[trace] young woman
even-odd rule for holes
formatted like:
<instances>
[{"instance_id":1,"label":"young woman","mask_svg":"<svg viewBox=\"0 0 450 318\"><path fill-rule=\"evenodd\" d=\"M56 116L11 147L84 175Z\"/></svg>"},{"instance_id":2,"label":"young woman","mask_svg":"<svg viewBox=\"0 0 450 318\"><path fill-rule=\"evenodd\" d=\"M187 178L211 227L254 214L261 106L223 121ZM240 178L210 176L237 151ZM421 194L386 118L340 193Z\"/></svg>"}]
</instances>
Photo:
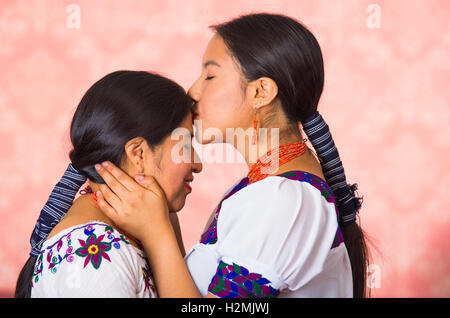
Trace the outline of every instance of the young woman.
<instances>
[{"instance_id":1,"label":"young woman","mask_svg":"<svg viewBox=\"0 0 450 318\"><path fill-rule=\"evenodd\" d=\"M365 275L368 258L363 232L355 222L355 215L360 206L359 198L354 198L355 185L348 187L342 165L327 126L316 110L323 89L324 74L321 50L314 36L302 25L289 17L270 14L251 14L213 27L216 32L204 53L202 74L188 92L195 101L194 118L200 120L203 129L216 128L225 136L229 128L236 130L254 127L255 132L266 128L269 135L260 134L255 140L248 134L244 143L237 142L235 137L228 141L245 157L250 170L247 177L240 180L221 200L198 244L193 247L183 259L170 220L163 193L158 184L151 176L146 176L140 185L111 164L96 166L108 185L101 185L98 194L99 205L106 215L139 239L147 252L160 297L363 297L365 293ZM322 162L322 167L306 146L297 123L301 121ZM251 163L251 146L253 142L259 149L272 149L266 153L259 153L257 163ZM274 136L271 128L278 128L279 146L271 144ZM214 141L198 134L197 139L204 144ZM264 163L277 162L272 172Z\"/></svg>"},{"instance_id":2,"label":"young woman","mask_svg":"<svg viewBox=\"0 0 450 318\"><path fill-rule=\"evenodd\" d=\"M107 75L94 84L83 97L73 117L70 132L73 149L70 153L71 164L51 197L36 228L37 237L31 237L34 247L18 281L16 297L49 297L156 297L157 293L146 255L138 241L103 214L89 195L82 195L72 203L76 191L88 177L90 183L83 193L95 191L103 181L92 166L97 162L108 158L129 175L146 174L154 176L164 190L167 202L168 211L177 212L184 206L186 197L191 191L189 184L193 179L193 174L202 171L201 163L194 163L195 152L191 151L192 121L191 109L192 101L181 86L166 78L149 72L119 71ZM176 141L171 133L177 128L188 135ZM190 153L189 159L175 163L172 159L174 150L181 158ZM60 222L45 223L57 213L61 216L65 215ZM179 228L176 213L172 213L171 221L175 228Z\"/></svg>"}]
</instances>

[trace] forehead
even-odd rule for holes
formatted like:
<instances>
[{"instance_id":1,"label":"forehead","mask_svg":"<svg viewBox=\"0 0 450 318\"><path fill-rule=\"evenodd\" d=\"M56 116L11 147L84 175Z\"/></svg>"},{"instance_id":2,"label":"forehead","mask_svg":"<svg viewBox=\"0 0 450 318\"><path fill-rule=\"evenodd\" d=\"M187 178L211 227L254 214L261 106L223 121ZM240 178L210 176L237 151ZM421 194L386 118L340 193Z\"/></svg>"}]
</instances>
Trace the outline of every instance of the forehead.
<instances>
[{"instance_id":1,"label":"forehead","mask_svg":"<svg viewBox=\"0 0 450 318\"><path fill-rule=\"evenodd\" d=\"M191 134L193 134L192 114L191 112L190 112L186 118L183 121L180 126L181 127L188 129Z\"/></svg>"},{"instance_id":2,"label":"forehead","mask_svg":"<svg viewBox=\"0 0 450 318\"><path fill-rule=\"evenodd\" d=\"M227 48L224 41L223 40L218 34L215 34L211 39L208 45L204 54L202 63L204 63L210 60L215 60L213 61L220 63L218 64L223 64L230 60L231 59Z\"/></svg>"},{"instance_id":3,"label":"forehead","mask_svg":"<svg viewBox=\"0 0 450 318\"><path fill-rule=\"evenodd\" d=\"M228 74L233 74L231 75L245 81L245 77L239 63L233 56L226 45L222 37L216 33L209 42L203 57L202 68L204 68L206 63L213 65L216 63L220 65L221 72Z\"/></svg>"}]
</instances>

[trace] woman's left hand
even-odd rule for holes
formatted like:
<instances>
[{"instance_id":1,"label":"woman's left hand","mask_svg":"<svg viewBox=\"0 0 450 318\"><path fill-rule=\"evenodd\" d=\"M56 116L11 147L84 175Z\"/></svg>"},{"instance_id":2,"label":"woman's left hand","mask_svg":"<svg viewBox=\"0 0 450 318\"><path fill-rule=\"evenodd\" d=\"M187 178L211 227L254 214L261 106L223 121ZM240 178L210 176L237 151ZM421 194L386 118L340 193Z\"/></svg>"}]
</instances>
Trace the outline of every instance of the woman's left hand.
<instances>
[{"instance_id":1,"label":"woman's left hand","mask_svg":"<svg viewBox=\"0 0 450 318\"><path fill-rule=\"evenodd\" d=\"M143 180L134 179L110 162L106 161L100 165L96 165L97 171L107 184L99 184L100 192L97 196L97 201L99 206L103 213L111 219L118 227L132 235L139 240L158 238L162 234L158 232L163 230L170 226L170 221L167 202L164 192L155 179L151 176L145 176Z\"/></svg>"}]
</instances>

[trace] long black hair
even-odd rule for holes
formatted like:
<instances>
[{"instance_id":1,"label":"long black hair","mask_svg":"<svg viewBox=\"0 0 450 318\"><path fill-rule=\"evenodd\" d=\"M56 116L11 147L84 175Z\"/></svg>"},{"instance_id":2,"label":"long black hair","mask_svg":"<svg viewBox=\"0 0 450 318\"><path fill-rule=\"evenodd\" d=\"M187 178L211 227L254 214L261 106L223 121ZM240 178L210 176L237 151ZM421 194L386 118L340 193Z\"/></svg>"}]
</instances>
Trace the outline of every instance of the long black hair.
<instances>
[{"instance_id":1,"label":"long black hair","mask_svg":"<svg viewBox=\"0 0 450 318\"><path fill-rule=\"evenodd\" d=\"M278 87L278 99L291 127L298 127L298 122L302 122L316 112L324 85L324 67L322 54L319 44L313 34L301 23L285 15L262 13L244 15L227 22L210 26L224 41L231 54L240 67L246 80L250 82L262 77L268 77L275 81ZM342 228L345 243L351 264L353 279L353 297L366 297L366 271L369 259L364 233L357 222Z\"/></svg>"},{"instance_id":2,"label":"long black hair","mask_svg":"<svg viewBox=\"0 0 450 318\"><path fill-rule=\"evenodd\" d=\"M96 183L105 183L93 166L97 163L108 160L119 167L125 152L124 146L126 142L136 137L143 137L152 149L161 144L182 122L191 111L192 101L183 88L173 81L158 74L140 71L119 71L108 74L98 81L85 93L76 110L71 123L70 136L73 147L69 154L70 159L74 168ZM19 275L16 286L15 297L22 298L31 296L31 283L36 257L30 257L25 264Z\"/></svg>"}]
</instances>

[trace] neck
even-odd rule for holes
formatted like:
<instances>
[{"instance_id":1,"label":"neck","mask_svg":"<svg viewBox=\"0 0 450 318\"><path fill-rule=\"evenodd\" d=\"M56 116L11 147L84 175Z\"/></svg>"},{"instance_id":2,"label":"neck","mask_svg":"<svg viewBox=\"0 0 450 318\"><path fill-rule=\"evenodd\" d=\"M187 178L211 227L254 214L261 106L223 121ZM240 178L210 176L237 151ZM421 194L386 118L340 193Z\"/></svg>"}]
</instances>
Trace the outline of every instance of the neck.
<instances>
[{"instance_id":1,"label":"neck","mask_svg":"<svg viewBox=\"0 0 450 318\"><path fill-rule=\"evenodd\" d=\"M283 133L278 130L280 129L273 129L267 128L266 133L259 129L260 132L258 140L254 145L251 144L252 138L251 136L246 136L249 137L245 139L245 143L238 143L234 142L233 146L235 147L238 152L242 155L246 162L249 169L254 164L263 156L270 150L279 146L290 143L301 141L304 140L299 129L298 132Z\"/></svg>"},{"instance_id":2,"label":"neck","mask_svg":"<svg viewBox=\"0 0 450 318\"><path fill-rule=\"evenodd\" d=\"M100 190L99 185L89 180L89 186L93 193L88 193L80 195L73 203L73 208L70 209L70 214L76 217L89 218L93 220L97 220L102 221L111 225L114 225L110 219L104 214L94 201L92 196L96 191Z\"/></svg>"},{"instance_id":3,"label":"neck","mask_svg":"<svg viewBox=\"0 0 450 318\"><path fill-rule=\"evenodd\" d=\"M92 216L92 218L101 218L98 220L102 221L107 219L109 220L103 213L99 207L95 204L92 198L93 193L86 193L88 194L80 195L74 203L74 206L76 202L76 209L75 211L80 214ZM94 187L93 189L91 185L92 190L95 192Z\"/></svg>"},{"instance_id":4,"label":"neck","mask_svg":"<svg viewBox=\"0 0 450 318\"><path fill-rule=\"evenodd\" d=\"M116 229L123 234L134 243L133 246L139 247L139 244L137 240L119 227L109 218L108 218L94 202L92 198L92 193L87 193L89 194L81 195L74 203L74 209L71 214L77 217L86 218L86 219L95 220L106 223ZM90 186L93 192L99 190L98 186L90 181Z\"/></svg>"}]
</instances>

